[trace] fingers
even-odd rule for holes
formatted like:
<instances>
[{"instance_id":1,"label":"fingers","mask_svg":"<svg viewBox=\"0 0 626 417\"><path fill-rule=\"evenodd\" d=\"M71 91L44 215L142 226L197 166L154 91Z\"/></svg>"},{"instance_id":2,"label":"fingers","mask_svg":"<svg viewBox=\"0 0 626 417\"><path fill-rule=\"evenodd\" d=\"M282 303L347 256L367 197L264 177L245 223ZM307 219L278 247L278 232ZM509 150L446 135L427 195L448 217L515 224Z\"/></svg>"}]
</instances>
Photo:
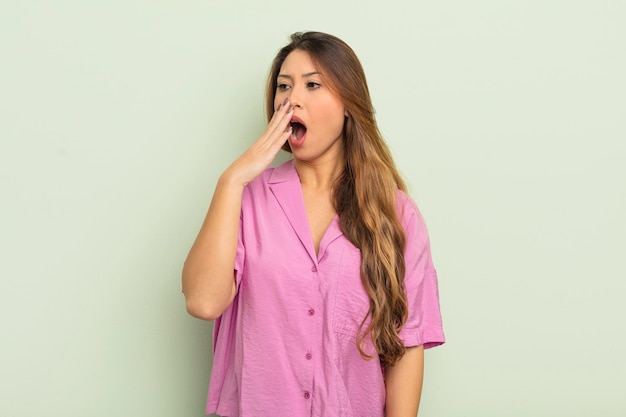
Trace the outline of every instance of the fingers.
<instances>
[{"instance_id":1,"label":"fingers","mask_svg":"<svg viewBox=\"0 0 626 417\"><path fill-rule=\"evenodd\" d=\"M293 109L287 99L285 102L279 106L262 135L228 168L229 172L237 178L241 179L242 183L246 184L257 176L265 169L269 166L283 145L289 138L292 132L292 128L289 123L291 120Z\"/></svg>"},{"instance_id":2,"label":"fingers","mask_svg":"<svg viewBox=\"0 0 626 417\"><path fill-rule=\"evenodd\" d=\"M278 109L274 113L267 127L266 131L270 136L274 133L280 132L284 132L288 127L289 122L290 122L293 109L287 98L283 103L279 105Z\"/></svg>"},{"instance_id":3,"label":"fingers","mask_svg":"<svg viewBox=\"0 0 626 417\"><path fill-rule=\"evenodd\" d=\"M279 150L286 141L287 141L292 130L290 123L293 111L293 108L287 98L278 108L273 115L265 130L252 147L251 150L254 154L261 155L265 154L265 152L271 152L272 159Z\"/></svg>"}]
</instances>

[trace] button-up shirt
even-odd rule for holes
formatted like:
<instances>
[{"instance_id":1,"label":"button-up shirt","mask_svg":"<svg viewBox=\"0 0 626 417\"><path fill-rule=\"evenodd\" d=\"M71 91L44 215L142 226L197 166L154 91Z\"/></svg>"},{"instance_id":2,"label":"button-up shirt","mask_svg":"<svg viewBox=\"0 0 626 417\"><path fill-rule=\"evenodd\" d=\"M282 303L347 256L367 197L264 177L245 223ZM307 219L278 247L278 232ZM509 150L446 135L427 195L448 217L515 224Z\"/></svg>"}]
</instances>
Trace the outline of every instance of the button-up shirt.
<instances>
[{"instance_id":1,"label":"button-up shirt","mask_svg":"<svg viewBox=\"0 0 626 417\"><path fill-rule=\"evenodd\" d=\"M229 417L380 417L384 416L385 396L384 372L371 341L365 337L365 351L374 358L368 361L360 355L356 342L358 327L368 311L369 299L360 279L361 252L342 234L336 216L323 236L316 254L307 219L301 185L292 160L277 167L268 169L244 188L236 260L234 265L237 293L232 304L214 323L214 358L206 412ZM431 258L429 241L422 217L410 198L398 190L397 195L398 212L407 237L405 286L409 308L408 320L398 335L406 346L432 347L444 343L436 274Z\"/></svg>"}]
</instances>

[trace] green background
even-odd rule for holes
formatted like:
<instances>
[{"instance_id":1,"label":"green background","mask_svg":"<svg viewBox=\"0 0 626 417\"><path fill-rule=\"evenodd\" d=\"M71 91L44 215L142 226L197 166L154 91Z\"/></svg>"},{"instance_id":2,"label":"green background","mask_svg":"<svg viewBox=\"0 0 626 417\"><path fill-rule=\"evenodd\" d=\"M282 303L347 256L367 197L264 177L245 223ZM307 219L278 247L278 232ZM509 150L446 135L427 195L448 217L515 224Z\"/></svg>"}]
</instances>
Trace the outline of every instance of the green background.
<instances>
[{"instance_id":1,"label":"green background","mask_svg":"<svg viewBox=\"0 0 626 417\"><path fill-rule=\"evenodd\" d=\"M211 324L186 316L180 281L181 266L207 209L217 176L264 130L263 85L271 60L292 31L319 30L339 35L357 51L368 76L379 125L427 221L438 271L447 344L426 353L426 376L420 417L623 416L626 409L625 325L626 253L626 1L328 1L54 1L1 1L0 14L0 416L131 417L202 417L211 364Z\"/></svg>"}]
</instances>

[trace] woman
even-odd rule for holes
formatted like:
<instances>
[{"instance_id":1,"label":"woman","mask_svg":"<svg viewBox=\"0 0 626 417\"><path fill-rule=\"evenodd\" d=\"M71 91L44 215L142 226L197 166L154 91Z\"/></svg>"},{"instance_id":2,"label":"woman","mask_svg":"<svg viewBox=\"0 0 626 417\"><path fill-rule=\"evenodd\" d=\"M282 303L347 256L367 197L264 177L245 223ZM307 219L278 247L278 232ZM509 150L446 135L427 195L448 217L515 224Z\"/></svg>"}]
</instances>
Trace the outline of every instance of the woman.
<instances>
[{"instance_id":1,"label":"woman","mask_svg":"<svg viewBox=\"0 0 626 417\"><path fill-rule=\"evenodd\" d=\"M310 32L292 34L291 43L279 51L272 65L266 96L269 125L257 141L225 170L218 181L207 216L183 268L183 285L188 312L195 317L214 321L214 357L207 412L229 417L242 416L415 417L418 408L422 383L423 349L444 343L435 274L423 219L409 197L376 124L365 76L356 55L342 40L328 34ZM275 168L267 168L281 148L293 154L293 159Z\"/></svg>"}]
</instances>

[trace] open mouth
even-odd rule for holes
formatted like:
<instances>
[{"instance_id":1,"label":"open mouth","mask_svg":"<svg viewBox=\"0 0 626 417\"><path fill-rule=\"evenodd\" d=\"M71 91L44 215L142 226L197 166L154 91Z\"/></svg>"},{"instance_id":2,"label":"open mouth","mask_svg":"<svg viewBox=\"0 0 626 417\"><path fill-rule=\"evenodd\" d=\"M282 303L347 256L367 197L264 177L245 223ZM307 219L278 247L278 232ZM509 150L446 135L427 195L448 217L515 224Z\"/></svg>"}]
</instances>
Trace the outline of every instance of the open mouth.
<instances>
[{"instance_id":1,"label":"open mouth","mask_svg":"<svg viewBox=\"0 0 626 417\"><path fill-rule=\"evenodd\" d=\"M300 121L295 119L292 119L290 123L290 124L292 128L292 136L295 140L299 140L303 138L306 133L307 129L305 125Z\"/></svg>"}]
</instances>

